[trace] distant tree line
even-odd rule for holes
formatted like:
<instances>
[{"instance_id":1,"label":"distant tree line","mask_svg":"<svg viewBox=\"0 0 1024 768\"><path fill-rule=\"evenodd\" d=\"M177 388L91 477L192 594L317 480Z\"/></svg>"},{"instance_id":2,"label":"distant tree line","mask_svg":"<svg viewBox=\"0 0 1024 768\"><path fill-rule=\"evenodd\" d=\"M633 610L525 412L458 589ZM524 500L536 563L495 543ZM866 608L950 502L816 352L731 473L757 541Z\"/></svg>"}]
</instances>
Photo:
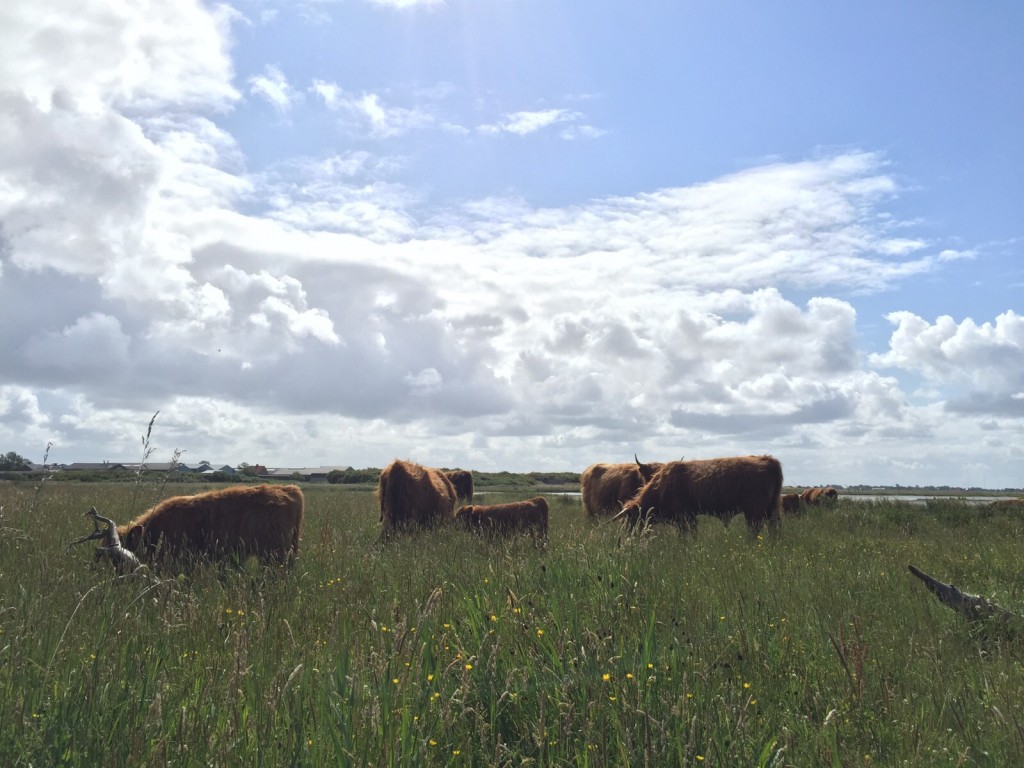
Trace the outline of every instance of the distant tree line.
<instances>
[{"instance_id":1,"label":"distant tree line","mask_svg":"<svg viewBox=\"0 0 1024 768\"><path fill-rule=\"evenodd\" d=\"M475 488L494 488L514 490L531 488L539 486L567 486L578 487L580 474L572 472L536 472L522 473L473 471ZM360 469L351 468L343 470L334 470L327 474L327 481L332 484L361 485L374 485L378 483L381 470L377 468L366 468Z\"/></svg>"},{"instance_id":2,"label":"distant tree line","mask_svg":"<svg viewBox=\"0 0 1024 768\"><path fill-rule=\"evenodd\" d=\"M0 471L22 471L28 468L31 463L14 451L10 451L0 457Z\"/></svg>"},{"instance_id":3,"label":"distant tree line","mask_svg":"<svg viewBox=\"0 0 1024 768\"><path fill-rule=\"evenodd\" d=\"M56 472L52 469L29 471L30 462L12 451L0 456L0 480L35 480L48 475L54 480L85 482L103 482L137 480L141 475L135 470L64 470ZM477 488L518 490L544 486L561 488L578 487L580 474L572 472L535 472L523 473L474 471L474 482ZM179 470L172 472L142 470L141 476L147 478L160 477L163 482L176 483L210 482L215 483L237 483L260 482L259 474L267 472L263 465L240 462L237 473L214 472L202 474ZM369 467L360 469L332 470L326 477L328 483L346 485L377 485L381 468ZM301 476L293 475L292 479L301 480Z\"/></svg>"},{"instance_id":4,"label":"distant tree line","mask_svg":"<svg viewBox=\"0 0 1024 768\"><path fill-rule=\"evenodd\" d=\"M377 468L371 468L359 469L349 468L344 470L333 470L327 474L326 478L329 484L342 484L346 485L357 484L377 484L381 470Z\"/></svg>"}]
</instances>

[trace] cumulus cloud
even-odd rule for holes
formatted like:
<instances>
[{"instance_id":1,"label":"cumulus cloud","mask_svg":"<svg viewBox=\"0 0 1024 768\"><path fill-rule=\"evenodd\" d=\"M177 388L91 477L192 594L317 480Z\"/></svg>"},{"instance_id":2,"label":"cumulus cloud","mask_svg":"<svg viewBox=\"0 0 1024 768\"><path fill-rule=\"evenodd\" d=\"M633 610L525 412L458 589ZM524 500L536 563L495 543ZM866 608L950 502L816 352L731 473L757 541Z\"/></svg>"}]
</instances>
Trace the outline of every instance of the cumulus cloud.
<instances>
[{"instance_id":1,"label":"cumulus cloud","mask_svg":"<svg viewBox=\"0 0 1024 768\"><path fill-rule=\"evenodd\" d=\"M974 255L927 240L888 209L902 191L881 155L859 151L757 166L699 184L591 200L567 207L538 207L519 197L490 196L429 210L423 194L401 182L402 161L361 150L297 159L249 174L242 151L217 117L237 99L226 42L231 12L182 1L111 10L95 2L82 5L79 29L47 23L46 4L6 4L0 15L0 234L0 301L11 318L0 337L0 438L56 442L75 457L131 459L139 429L159 409L167 445L237 461L383 464L396 454L443 464L502 469L579 468L594 459L662 458L786 450L788 477L885 478L915 463L938 477L956 463L950 429L976 436L993 458L1014 450L999 426L1021 416L1023 323L1012 311L983 324L895 312L889 351L864 358L852 294L888 289ZM353 93L319 79L311 90L351 132L387 139L443 123L425 110L394 106L388 94ZM512 112L481 131L525 136L548 130L570 140L601 135L573 109ZM247 83L249 92L285 112L299 96L280 70L270 67ZM908 395L889 369L921 376L931 389ZM890 469L875 461L883 445Z\"/></svg>"},{"instance_id":2,"label":"cumulus cloud","mask_svg":"<svg viewBox=\"0 0 1024 768\"><path fill-rule=\"evenodd\" d=\"M197 0L147 0L114 6L102 0L86 0L76 4L73 21L67 17L60 2L4 3L0 9L0 81L6 89L17 89L33 104L45 112L70 93L91 113L109 106L139 110L207 108L224 109L239 97L231 82L233 72L228 50L228 28L235 15L228 5L209 6Z\"/></svg>"},{"instance_id":3,"label":"cumulus cloud","mask_svg":"<svg viewBox=\"0 0 1024 768\"><path fill-rule=\"evenodd\" d=\"M270 218L304 230L355 234L376 242L395 242L409 238L416 230L416 223L407 210L416 198L405 187L387 180L394 168L390 161L362 152L354 152L318 160L299 161L271 169L261 175L259 184L267 206L266 215Z\"/></svg>"},{"instance_id":4,"label":"cumulus cloud","mask_svg":"<svg viewBox=\"0 0 1024 768\"><path fill-rule=\"evenodd\" d=\"M1024 318L1011 310L997 316L994 322L977 323L970 317L958 322L947 314L930 322L910 312L891 313L886 318L895 325L888 352L871 355L871 362L880 367L892 367L919 374L929 381L956 392L946 405L952 411L1022 417L1024 410Z\"/></svg>"},{"instance_id":5,"label":"cumulus cloud","mask_svg":"<svg viewBox=\"0 0 1024 768\"><path fill-rule=\"evenodd\" d=\"M26 346L26 359L40 367L51 367L75 371L76 377L89 378L108 375L110 370L122 368L130 352L130 338L125 334L116 318L96 312L79 318L74 324L59 331L47 331L30 338Z\"/></svg>"}]
</instances>

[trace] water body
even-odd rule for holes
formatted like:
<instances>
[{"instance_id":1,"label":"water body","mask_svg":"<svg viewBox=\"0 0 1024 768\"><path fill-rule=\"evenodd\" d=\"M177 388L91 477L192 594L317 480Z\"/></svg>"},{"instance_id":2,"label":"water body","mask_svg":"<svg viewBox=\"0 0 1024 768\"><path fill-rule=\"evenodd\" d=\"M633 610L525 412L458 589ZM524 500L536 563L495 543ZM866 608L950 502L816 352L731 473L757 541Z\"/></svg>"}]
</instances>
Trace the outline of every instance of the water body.
<instances>
[{"instance_id":1,"label":"water body","mask_svg":"<svg viewBox=\"0 0 1024 768\"><path fill-rule=\"evenodd\" d=\"M931 500L957 500L974 504L987 504L994 501L1003 500L1012 500L1022 498L1015 496L969 496L947 495L921 495L899 494L841 494L840 498L856 501L904 501L919 504L924 504Z\"/></svg>"},{"instance_id":2,"label":"water body","mask_svg":"<svg viewBox=\"0 0 1024 768\"><path fill-rule=\"evenodd\" d=\"M980 505L1000 500L1015 500L1023 498L1019 496L975 496L941 495L885 494L848 494L840 493L840 498L855 501L873 502L882 501L904 501L921 505L926 504L928 500L957 500ZM580 492L565 491L549 492L538 490L537 494L552 497L563 496L573 498L577 498L581 496ZM477 496L488 495L487 490L473 494Z\"/></svg>"}]
</instances>

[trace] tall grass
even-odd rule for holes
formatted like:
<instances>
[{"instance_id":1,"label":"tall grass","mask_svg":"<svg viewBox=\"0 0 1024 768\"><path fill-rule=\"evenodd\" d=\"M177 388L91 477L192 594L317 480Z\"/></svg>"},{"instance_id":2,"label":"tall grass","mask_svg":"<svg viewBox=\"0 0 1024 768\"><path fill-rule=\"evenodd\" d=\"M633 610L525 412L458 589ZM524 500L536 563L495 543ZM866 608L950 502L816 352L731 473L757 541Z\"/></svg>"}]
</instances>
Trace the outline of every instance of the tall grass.
<instances>
[{"instance_id":1,"label":"tall grass","mask_svg":"<svg viewBox=\"0 0 1024 768\"><path fill-rule=\"evenodd\" d=\"M729 527L705 517L691 536L661 527L634 536L586 520L576 499L552 498L550 542L539 548L528 538L495 545L454 530L433 531L377 545L378 511L372 494L309 486L300 557L293 569L263 569L253 560L237 571L211 567L119 579L84 548L66 551L66 542L84 533L81 513L91 505L127 520L135 490L128 485L49 484L38 498L12 484L0 485L5 515L0 547L0 765L582 765L999 765L1024 763L1024 639L973 635L957 615L938 604L905 569L908 562L1012 608L1023 605L1019 551L1024 522L1010 513L984 514L957 502L934 502L925 509L897 502L846 503L785 522L780 535L752 539L738 519Z\"/></svg>"}]
</instances>

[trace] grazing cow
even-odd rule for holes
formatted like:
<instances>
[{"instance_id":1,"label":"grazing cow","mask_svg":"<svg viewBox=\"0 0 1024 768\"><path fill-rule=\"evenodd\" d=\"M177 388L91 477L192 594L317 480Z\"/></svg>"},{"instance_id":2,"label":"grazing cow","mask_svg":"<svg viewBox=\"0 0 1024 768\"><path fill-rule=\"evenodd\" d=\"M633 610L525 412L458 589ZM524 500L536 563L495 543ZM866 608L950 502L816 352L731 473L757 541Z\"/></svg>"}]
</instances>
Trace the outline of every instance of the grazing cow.
<instances>
[{"instance_id":1,"label":"grazing cow","mask_svg":"<svg viewBox=\"0 0 1024 768\"><path fill-rule=\"evenodd\" d=\"M714 515L728 522L734 514L743 513L748 526L754 532L767 523L774 528L780 521L782 469L778 460L770 456L744 456L701 460L676 461L665 464L623 508L617 517L623 517L634 525L643 515L649 515L651 520L673 522L684 528L693 528L698 514Z\"/></svg>"},{"instance_id":2,"label":"grazing cow","mask_svg":"<svg viewBox=\"0 0 1024 768\"><path fill-rule=\"evenodd\" d=\"M657 462L642 464L635 457L635 463L614 464L610 463L599 463L588 466L583 472L580 479L582 500L585 513L590 517L619 512L623 504L635 495L664 464Z\"/></svg>"},{"instance_id":3,"label":"grazing cow","mask_svg":"<svg viewBox=\"0 0 1024 768\"><path fill-rule=\"evenodd\" d=\"M378 490L382 528L380 536L384 537L399 529L410 527L429 527L452 519L458 492L444 471L401 460L395 460L381 472Z\"/></svg>"},{"instance_id":4,"label":"grazing cow","mask_svg":"<svg viewBox=\"0 0 1024 768\"><path fill-rule=\"evenodd\" d=\"M818 506L824 503L835 502L838 498L838 493L836 489L832 487L821 487L817 488L811 488L806 490L801 494L801 498L804 503L810 506Z\"/></svg>"},{"instance_id":5,"label":"grazing cow","mask_svg":"<svg viewBox=\"0 0 1024 768\"><path fill-rule=\"evenodd\" d=\"M547 538L549 510L546 498L536 497L529 500L495 505L474 505L461 507L456 513L455 520L467 530L491 535L510 534L527 531L537 538Z\"/></svg>"},{"instance_id":6,"label":"grazing cow","mask_svg":"<svg viewBox=\"0 0 1024 768\"><path fill-rule=\"evenodd\" d=\"M781 501L782 511L787 514L798 515L801 513L801 495L797 493L782 494Z\"/></svg>"},{"instance_id":7,"label":"grazing cow","mask_svg":"<svg viewBox=\"0 0 1024 768\"><path fill-rule=\"evenodd\" d=\"M466 470L457 469L449 471L445 473L455 488L458 498L463 499L469 503L473 500L474 489L473 476L471 472Z\"/></svg>"},{"instance_id":8,"label":"grazing cow","mask_svg":"<svg viewBox=\"0 0 1024 768\"><path fill-rule=\"evenodd\" d=\"M1015 511L1017 510L1024 511L1024 497L1018 497L1020 498L1002 499L994 500L988 504L988 508L996 510L1011 511Z\"/></svg>"},{"instance_id":9,"label":"grazing cow","mask_svg":"<svg viewBox=\"0 0 1024 768\"><path fill-rule=\"evenodd\" d=\"M219 559L234 557L242 559L254 554L265 563L291 564L297 554L305 499L298 485L264 485L257 486L238 486L190 496L171 497L157 504L130 523L117 528L117 533L127 549L157 561L169 556L209 557Z\"/></svg>"}]
</instances>

